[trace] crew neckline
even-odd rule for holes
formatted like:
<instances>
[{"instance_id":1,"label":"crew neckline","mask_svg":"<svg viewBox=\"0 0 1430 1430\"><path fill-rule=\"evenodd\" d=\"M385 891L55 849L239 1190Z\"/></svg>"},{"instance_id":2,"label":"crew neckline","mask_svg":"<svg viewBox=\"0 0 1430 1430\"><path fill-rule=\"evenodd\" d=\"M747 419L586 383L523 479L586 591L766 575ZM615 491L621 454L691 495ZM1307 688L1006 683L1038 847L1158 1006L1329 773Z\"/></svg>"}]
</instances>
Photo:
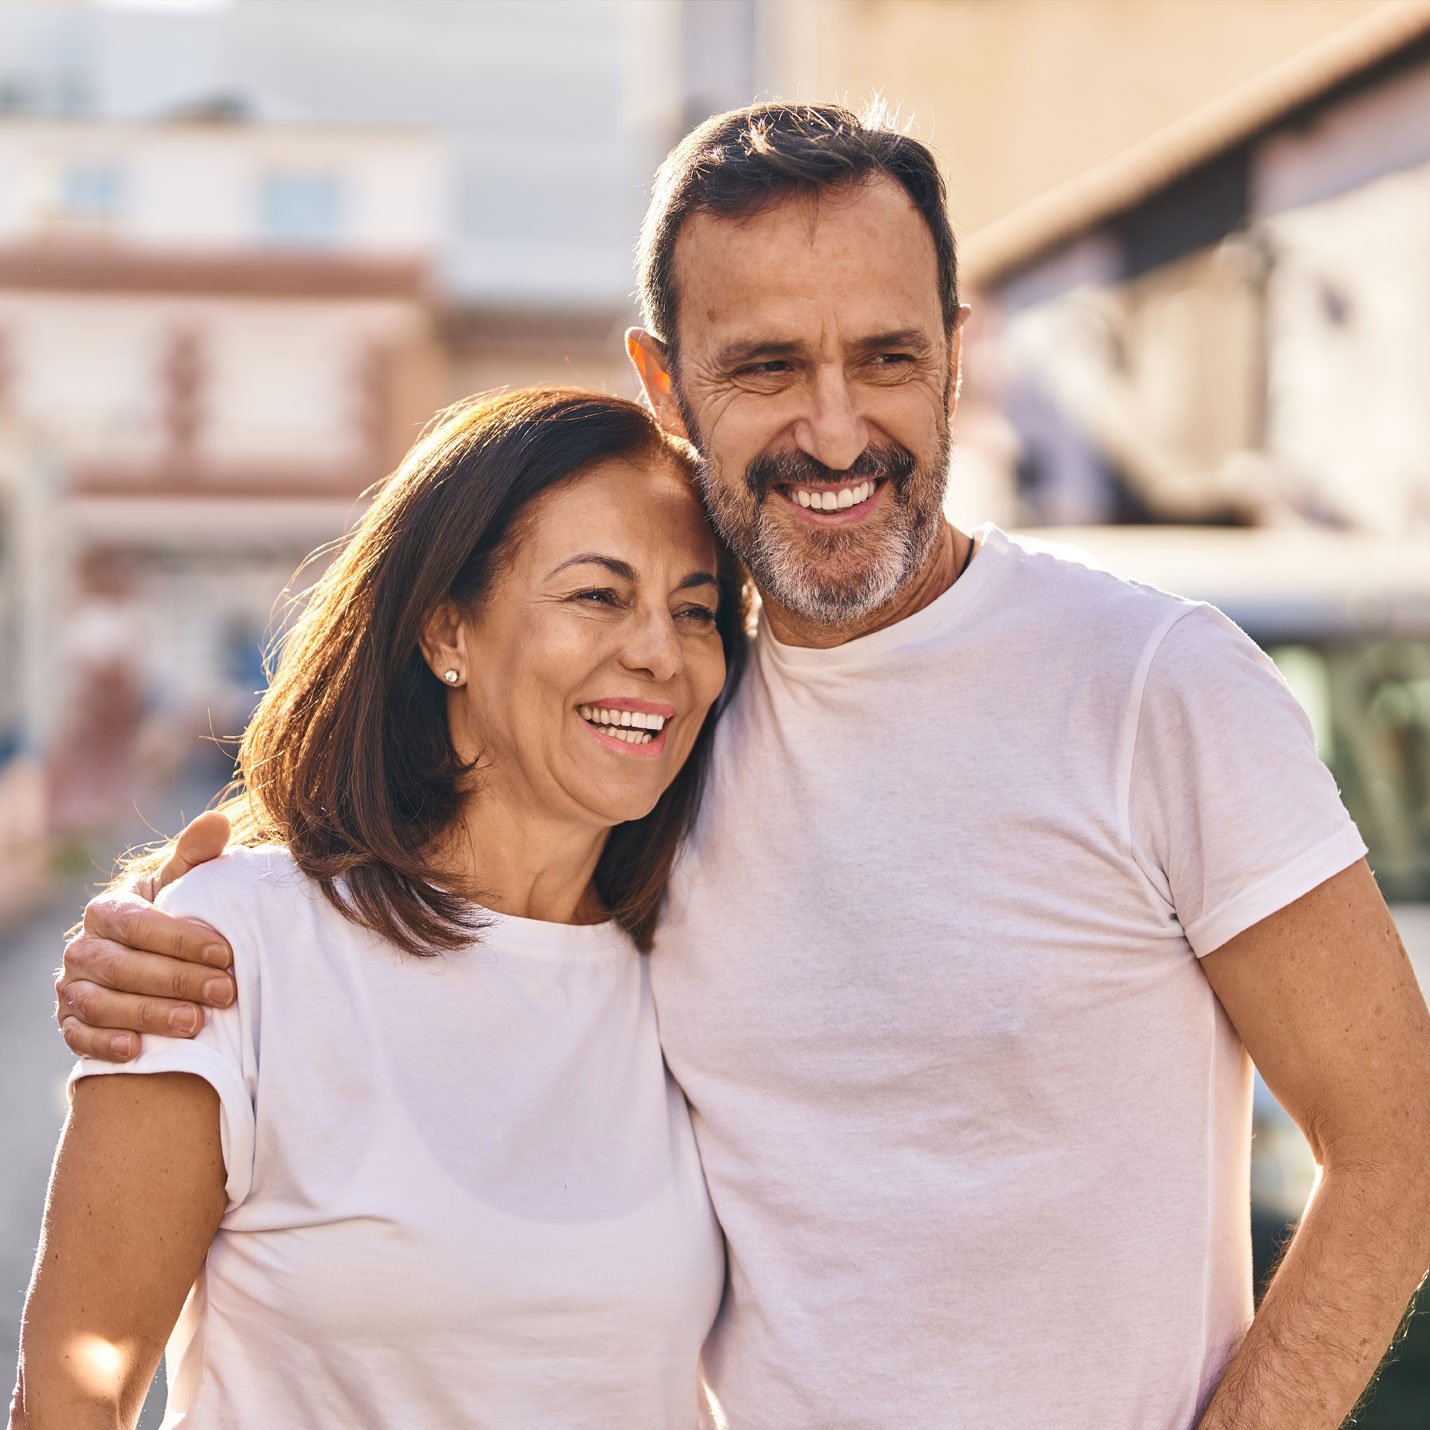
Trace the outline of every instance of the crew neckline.
<instances>
[{"instance_id":1,"label":"crew neckline","mask_svg":"<svg viewBox=\"0 0 1430 1430\"><path fill-rule=\"evenodd\" d=\"M1012 545L1004 532L991 522L980 525L970 533L975 542L975 553L963 573L949 588L927 606L898 622L836 646L825 648L788 645L779 641L762 621L756 643L763 654L776 665L788 671L815 673L863 662L924 639L963 620L995 580Z\"/></svg>"},{"instance_id":2,"label":"crew neckline","mask_svg":"<svg viewBox=\"0 0 1430 1430\"><path fill-rule=\"evenodd\" d=\"M490 947L499 952L541 953L554 957L598 958L628 955L635 952L635 945L626 930L611 918L592 924L564 924L531 919L499 912L474 901L465 901L484 925L466 948ZM261 858L271 865L276 861L299 878L311 883L286 844L277 843L261 846L237 846L225 851L224 858Z\"/></svg>"},{"instance_id":3,"label":"crew neckline","mask_svg":"<svg viewBox=\"0 0 1430 1430\"><path fill-rule=\"evenodd\" d=\"M634 951L634 945L625 930L612 918L596 924L567 924L550 922L501 913L478 905L473 905L485 924L477 936L476 945L500 952L506 951L592 958L626 955Z\"/></svg>"}]
</instances>

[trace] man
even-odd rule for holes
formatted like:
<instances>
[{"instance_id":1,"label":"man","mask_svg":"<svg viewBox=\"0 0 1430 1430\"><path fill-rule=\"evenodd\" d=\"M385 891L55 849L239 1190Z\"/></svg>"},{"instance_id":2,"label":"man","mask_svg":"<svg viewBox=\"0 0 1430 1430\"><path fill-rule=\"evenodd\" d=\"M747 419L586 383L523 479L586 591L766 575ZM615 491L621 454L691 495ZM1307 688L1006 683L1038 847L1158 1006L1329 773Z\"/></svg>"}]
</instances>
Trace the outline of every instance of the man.
<instances>
[{"instance_id":1,"label":"man","mask_svg":"<svg viewBox=\"0 0 1430 1430\"><path fill-rule=\"evenodd\" d=\"M927 149L835 107L771 104L716 117L689 136L662 166L640 248L645 325L627 340L653 410L700 449L709 510L760 586L763 624L748 682L720 728L712 787L673 887L650 969L668 1062L690 1098L709 1186L729 1244L729 1283L705 1365L719 1413L730 1426L1313 1430L1342 1423L1381 1357L1430 1258L1430 1016L1304 719L1262 655L1217 613L1015 545L993 528L974 540L941 519L963 316L941 182ZM66 1036L75 1050L119 1057L105 1028L184 1032L225 954L129 895L96 900L58 988ZM1249 1053L1310 1140L1323 1172L1316 1195L1253 1321L1248 1230ZM181 840L171 875L222 847L211 820Z\"/></svg>"}]
</instances>

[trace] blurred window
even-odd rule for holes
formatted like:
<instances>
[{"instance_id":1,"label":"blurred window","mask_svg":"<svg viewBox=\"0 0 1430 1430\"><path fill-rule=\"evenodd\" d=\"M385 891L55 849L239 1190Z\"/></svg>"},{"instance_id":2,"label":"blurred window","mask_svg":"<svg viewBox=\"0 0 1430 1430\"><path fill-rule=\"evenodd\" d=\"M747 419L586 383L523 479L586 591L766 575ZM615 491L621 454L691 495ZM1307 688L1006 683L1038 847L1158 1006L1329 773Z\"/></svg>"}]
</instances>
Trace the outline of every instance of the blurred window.
<instances>
[{"instance_id":1,"label":"blurred window","mask_svg":"<svg viewBox=\"0 0 1430 1430\"><path fill-rule=\"evenodd\" d=\"M124 185L122 172L116 164L105 161L81 161L68 166L63 175L61 196L63 208L67 216L86 220L103 221L117 217L124 201Z\"/></svg>"},{"instance_id":2,"label":"blurred window","mask_svg":"<svg viewBox=\"0 0 1430 1430\"><path fill-rule=\"evenodd\" d=\"M1369 861L1388 900L1430 903L1430 642L1410 640L1362 640L1272 647L1270 653L1315 726L1318 748L1336 779L1343 798L1369 848Z\"/></svg>"},{"instance_id":3,"label":"blurred window","mask_svg":"<svg viewBox=\"0 0 1430 1430\"><path fill-rule=\"evenodd\" d=\"M326 246L338 237L341 218L341 186L337 177L331 173L287 171L267 174L261 181L259 197L259 219L261 235L265 241L282 246Z\"/></svg>"}]
</instances>

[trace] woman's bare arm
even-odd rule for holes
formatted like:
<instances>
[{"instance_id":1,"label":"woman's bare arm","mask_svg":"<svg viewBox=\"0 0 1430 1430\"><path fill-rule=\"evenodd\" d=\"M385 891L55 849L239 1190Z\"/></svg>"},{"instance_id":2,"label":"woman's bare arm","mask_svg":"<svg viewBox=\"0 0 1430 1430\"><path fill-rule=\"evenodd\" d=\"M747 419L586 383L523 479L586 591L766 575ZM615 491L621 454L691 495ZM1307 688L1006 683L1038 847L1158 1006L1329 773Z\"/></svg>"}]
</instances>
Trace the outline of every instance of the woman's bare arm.
<instances>
[{"instance_id":1,"label":"woman's bare arm","mask_svg":"<svg viewBox=\"0 0 1430 1430\"><path fill-rule=\"evenodd\" d=\"M206 1256L226 1205L218 1097L206 1082L187 1073L88 1077L76 1084L51 1179L42 1234L22 1324L19 1381L11 1408L10 1430L131 1430L171 1329Z\"/></svg>"}]
</instances>

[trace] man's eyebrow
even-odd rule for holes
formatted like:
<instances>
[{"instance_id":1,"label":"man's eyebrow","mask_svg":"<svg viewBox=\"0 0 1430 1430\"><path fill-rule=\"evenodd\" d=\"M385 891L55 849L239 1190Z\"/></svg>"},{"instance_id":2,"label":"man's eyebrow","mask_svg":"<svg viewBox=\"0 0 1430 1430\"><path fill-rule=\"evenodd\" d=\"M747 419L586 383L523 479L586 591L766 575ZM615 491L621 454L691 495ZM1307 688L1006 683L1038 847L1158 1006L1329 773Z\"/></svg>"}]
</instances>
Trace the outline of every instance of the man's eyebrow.
<instances>
[{"instance_id":1,"label":"man's eyebrow","mask_svg":"<svg viewBox=\"0 0 1430 1430\"><path fill-rule=\"evenodd\" d=\"M803 351L803 345L793 340L738 340L726 345L717 352L716 362L719 367L732 367L748 362L797 356Z\"/></svg>"},{"instance_id":2,"label":"man's eyebrow","mask_svg":"<svg viewBox=\"0 0 1430 1430\"><path fill-rule=\"evenodd\" d=\"M893 348L907 348L926 352L931 346L928 335L922 330L916 327L906 327L872 335L859 339L854 346L859 350L864 352Z\"/></svg>"},{"instance_id":3,"label":"man's eyebrow","mask_svg":"<svg viewBox=\"0 0 1430 1430\"><path fill-rule=\"evenodd\" d=\"M550 579L568 568L579 565L593 565L600 566L621 579L634 582L637 578L635 568L625 561L598 553L587 552L574 556L564 561L550 571L546 579Z\"/></svg>"},{"instance_id":4,"label":"man's eyebrow","mask_svg":"<svg viewBox=\"0 0 1430 1430\"><path fill-rule=\"evenodd\" d=\"M805 352L804 344L796 340L736 340L717 350L716 365L723 368L735 367L744 363L801 356ZM858 339L852 345L855 351L863 353L891 348L904 348L926 353L932 346L928 334L920 328L912 326L872 334Z\"/></svg>"}]
</instances>

